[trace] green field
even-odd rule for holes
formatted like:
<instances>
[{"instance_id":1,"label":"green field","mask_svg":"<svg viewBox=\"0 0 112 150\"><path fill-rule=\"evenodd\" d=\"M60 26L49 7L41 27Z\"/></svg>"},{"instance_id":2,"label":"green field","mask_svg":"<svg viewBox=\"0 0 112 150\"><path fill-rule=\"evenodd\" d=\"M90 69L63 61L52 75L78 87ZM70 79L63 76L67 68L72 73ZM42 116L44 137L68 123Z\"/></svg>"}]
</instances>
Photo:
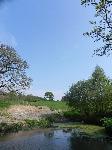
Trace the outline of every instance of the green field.
<instances>
[{"instance_id":1,"label":"green field","mask_svg":"<svg viewBox=\"0 0 112 150\"><path fill-rule=\"evenodd\" d=\"M65 102L59 101L50 101L37 99L32 100L34 99L31 100L27 99L23 100L25 99L15 99L17 98L12 99L8 98L9 99L3 99L5 100L1 99L0 102L0 109L2 109L10 107L12 105L28 105L37 106L35 107L40 106L46 106L53 110L65 110L65 111L69 109L69 108L66 104Z\"/></svg>"},{"instance_id":2,"label":"green field","mask_svg":"<svg viewBox=\"0 0 112 150\"><path fill-rule=\"evenodd\" d=\"M41 101L34 102L30 102L31 105L36 106L46 106L50 108L50 109L57 110L68 110L69 108L66 104L66 103L58 101L47 101L39 100Z\"/></svg>"}]
</instances>

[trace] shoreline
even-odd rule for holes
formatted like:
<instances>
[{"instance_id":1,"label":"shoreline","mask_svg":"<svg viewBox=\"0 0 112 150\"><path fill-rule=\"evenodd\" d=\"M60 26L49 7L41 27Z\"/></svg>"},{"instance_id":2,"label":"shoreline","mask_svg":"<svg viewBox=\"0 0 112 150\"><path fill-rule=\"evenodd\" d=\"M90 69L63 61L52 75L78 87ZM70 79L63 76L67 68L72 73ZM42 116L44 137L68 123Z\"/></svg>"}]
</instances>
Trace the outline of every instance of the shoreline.
<instances>
[{"instance_id":1,"label":"shoreline","mask_svg":"<svg viewBox=\"0 0 112 150\"><path fill-rule=\"evenodd\" d=\"M42 132L46 130L63 130L63 132L70 133L68 132L73 132L74 135L75 133L76 138L88 140L95 140L112 141L112 137L108 136L105 132L104 127L102 127L94 125L90 125L84 124L73 122L70 122L66 123L55 123L51 125L53 126L47 127L32 127L34 126L30 127L26 126L28 127L17 128L15 125L15 128L12 128L11 132L5 132L5 129L0 136L2 138L3 136L7 136L11 134L17 134L22 132L24 134L26 132L32 132L30 133L34 132L35 134L35 131Z\"/></svg>"}]
</instances>

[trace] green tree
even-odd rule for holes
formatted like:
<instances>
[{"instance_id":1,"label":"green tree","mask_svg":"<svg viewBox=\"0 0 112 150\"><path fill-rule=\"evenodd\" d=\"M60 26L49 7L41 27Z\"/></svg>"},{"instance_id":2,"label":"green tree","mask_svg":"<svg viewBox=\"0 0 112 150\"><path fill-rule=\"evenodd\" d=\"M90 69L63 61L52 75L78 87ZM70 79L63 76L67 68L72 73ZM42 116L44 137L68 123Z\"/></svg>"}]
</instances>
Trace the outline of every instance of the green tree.
<instances>
[{"instance_id":1,"label":"green tree","mask_svg":"<svg viewBox=\"0 0 112 150\"><path fill-rule=\"evenodd\" d=\"M102 46L94 50L94 54L98 55L99 56L110 54L112 49L112 0L81 0L81 4L87 6L88 6L92 5L94 8L96 13L95 14L95 19L94 21L90 21L90 23L93 27L93 29L89 32L87 32L84 34L94 39L94 42L99 42L99 44L100 46L102 42Z\"/></svg>"},{"instance_id":2,"label":"green tree","mask_svg":"<svg viewBox=\"0 0 112 150\"><path fill-rule=\"evenodd\" d=\"M106 76L103 70L103 69L98 66L96 66L95 70L92 74L91 78L87 80L83 81L79 81L75 84L72 85L69 90L65 95L63 98L63 100L67 101L67 103L71 106L76 108L80 110L80 112L81 112L87 115L90 114L96 114L94 113L102 114L106 112L108 113L112 108L112 81L108 78Z\"/></svg>"},{"instance_id":3,"label":"green tree","mask_svg":"<svg viewBox=\"0 0 112 150\"><path fill-rule=\"evenodd\" d=\"M90 91L89 86L89 81L88 83L85 79L85 81L79 81L75 84L72 85L69 90L65 95L63 98L63 100L64 100L72 107L78 109L83 113L86 114L88 113L90 108L89 105L90 104L89 101L90 100L89 97L89 89Z\"/></svg>"},{"instance_id":4,"label":"green tree","mask_svg":"<svg viewBox=\"0 0 112 150\"><path fill-rule=\"evenodd\" d=\"M50 100L54 100L54 96L52 92L46 92L44 96L46 98L44 99Z\"/></svg>"},{"instance_id":5,"label":"green tree","mask_svg":"<svg viewBox=\"0 0 112 150\"><path fill-rule=\"evenodd\" d=\"M26 73L26 69L28 69L28 65L26 61L25 61L17 54L16 50L11 47L1 44L0 47L0 91L5 92L11 92L15 91L16 92L21 92L19 91L24 90L29 87L30 87L31 81L32 81L31 78L27 77Z\"/></svg>"},{"instance_id":6,"label":"green tree","mask_svg":"<svg viewBox=\"0 0 112 150\"><path fill-rule=\"evenodd\" d=\"M96 66L95 71L94 71L90 80L91 84L91 90L90 88L91 94L91 100L93 103L94 112L102 113L108 111L109 105L110 103L108 102L112 101L112 97L111 99L112 93L112 81L108 78L106 76L103 70L103 69L98 66ZM112 108L112 105L111 106Z\"/></svg>"}]
</instances>

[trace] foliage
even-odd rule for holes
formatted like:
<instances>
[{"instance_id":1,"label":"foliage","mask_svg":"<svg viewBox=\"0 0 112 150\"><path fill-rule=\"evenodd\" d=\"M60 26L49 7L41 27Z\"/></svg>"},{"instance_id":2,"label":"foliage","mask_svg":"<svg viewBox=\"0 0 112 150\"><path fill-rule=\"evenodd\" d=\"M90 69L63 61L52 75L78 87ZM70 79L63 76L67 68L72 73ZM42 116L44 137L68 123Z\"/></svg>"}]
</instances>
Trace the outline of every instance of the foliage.
<instances>
[{"instance_id":1,"label":"foliage","mask_svg":"<svg viewBox=\"0 0 112 150\"><path fill-rule=\"evenodd\" d=\"M77 110L70 110L72 111L67 111L63 112L64 117L71 121L82 121L83 118L82 117L81 113Z\"/></svg>"},{"instance_id":2,"label":"foliage","mask_svg":"<svg viewBox=\"0 0 112 150\"><path fill-rule=\"evenodd\" d=\"M45 99L49 100L53 100L54 98L54 96L52 92L46 92L44 96L45 98Z\"/></svg>"},{"instance_id":3,"label":"foliage","mask_svg":"<svg viewBox=\"0 0 112 150\"><path fill-rule=\"evenodd\" d=\"M23 123L19 122L17 123L9 123L11 124L4 123L0 123L0 135L5 134L12 132L19 132L17 131L22 130L23 126Z\"/></svg>"},{"instance_id":4,"label":"foliage","mask_svg":"<svg viewBox=\"0 0 112 150\"><path fill-rule=\"evenodd\" d=\"M40 100L38 101L29 103L33 106L46 106L50 108L52 110L65 110L65 111L70 109L70 108L65 102L57 101L46 101L42 100L44 101Z\"/></svg>"},{"instance_id":5,"label":"foliage","mask_svg":"<svg viewBox=\"0 0 112 150\"><path fill-rule=\"evenodd\" d=\"M0 123L0 135L2 135L13 132L17 132L21 130L32 128L47 128L52 126L52 121L51 120L46 118L47 119L44 118L39 120L33 120L27 119L26 118L25 123L21 122L13 123Z\"/></svg>"},{"instance_id":6,"label":"foliage","mask_svg":"<svg viewBox=\"0 0 112 150\"><path fill-rule=\"evenodd\" d=\"M91 116L95 114L96 114L96 116L100 114L100 115L105 114L111 112L112 106L112 84L111 80L106 77L104 73L103 69L98 66L97 66L90 79L89 79L85 81L79 81L75 84L71 86L68 92L67 92L63 98L63 100L67 101L68 104L74 108L79 110L82 115Z\"/></svg>"},{"instance_id":7,"label":"foliage","mask_svg":"<svg viewBox=\"0 0 112 150\"><path fill-rule=\"evenodd\" d=\"M71 109L66 103L67 102L57 101L48 101L40 97L33 97L35 96L30 97L30 98L29 100L29 96L21 95L20 97L19 95L15 96L9 95L4 95L6 96L1 97L3 96L0 96L0 109L5 108L7 108L11 106L12 105L30 105L38 107L39 106L46 106L50 108L52 110L58 110L62 111L63 110L65 111Z\"/></svg>"},{"instance_id":8,"label":"foliage","mask_svg":"<svg viewBox=\"0 0 112 150\"><path fill-rule=\"evenodd\" d=\"M8 108L10 106L10 102L8 101L6 101L0 100L0 109Z\"/></svg>"},{"instance_id":9,"label":"foliage","mask_svg":"<svg viewBox=\"0 0 112 150\"><path fill-rule=\"evenodd\" d=\"M93 27L93 28L90 32L86 32L85 35L90 36L88 37L94 38L94 42L100 42L100 45L102 42L102 47L97 48L99 49L94 50L94 52L95 54L100 56L108 54L110 54L110 53L112 49L112 1L110 0L81 0L81 4L86 6L90 5L94 7L96 12L95 17L95 21L90 21L90 23Z\"/></svg>"},{"instance_id":10,"label":"foliage","mask_svg":"<svg viewBox=\"0 0 112 150\"><path fill-rule=\"evenodd\" d=\"M16 50L11 47L10 47L6 45L1 44L0 47L0 92L6 92L10 91L12 92L14 91L18 92L22 90L24 90L28 87L29 87L31 82L31 78L27 77L26 73L26 69L28 69L28 65L26 61L25 61L17 54Z\"/></svg>"},{"instance_id":11,"label":"foliage","mask_svg":"<svg viewBox=\"0 0 112 150\"><path fill-rule=\"evenodd\" d=\"M24 100L30 102L37 102L39 100L45 101L45 98L40 97L31 95L26 95L28 96L24 96Z\"/></svg>"},{"instance_id":12,"label":"foliage","mask_svg":"<svg viewBox=\"0 0 112 150\"><path fill-rule=\"evenodd\" d=\"M26 124L28 127L29 128L35 128L33 127L40 128L47 128L52 126L52 121L50 119L42 118L44 119L37 120L33 120L27 119L25 120Z\"/></svg>"},{"instance_id":13,"label":"foliage","mask_svg":"<svg viewBox=\"0 0 112 150\"><path fill-rule=\"evenodd\" d=\"M108 118L104 117L104 118L100 120L103 122L103 126L106 127L112 127L112 118Z\"/></svg>"},{"instance_id":14,"label":"foliage","mask_svg":"<svg viewBox=\"0 0 112 150\"><path fill-rule=\"evenodd\" d=\"M112 118L108 118L104 117L105 118L101 119L101 122L103 122L103 126L104 126L107 133L108 134L111 136L112 136Z\"/></svg>"},{"instance_id":15,"label":"foliage","mask_svg":"<svg viewBox=\"0 0 112 150\"><path fill-rule=\"evenodd\" d=\"M59 123L69 121L67 120L69 119L65 118L64 114L65 110L64 113L62 110L61 112L57 112L49 115L50 116L46 118L49 119L50 119L51 122L55 123Z\"/></svg>"}]
</instances>

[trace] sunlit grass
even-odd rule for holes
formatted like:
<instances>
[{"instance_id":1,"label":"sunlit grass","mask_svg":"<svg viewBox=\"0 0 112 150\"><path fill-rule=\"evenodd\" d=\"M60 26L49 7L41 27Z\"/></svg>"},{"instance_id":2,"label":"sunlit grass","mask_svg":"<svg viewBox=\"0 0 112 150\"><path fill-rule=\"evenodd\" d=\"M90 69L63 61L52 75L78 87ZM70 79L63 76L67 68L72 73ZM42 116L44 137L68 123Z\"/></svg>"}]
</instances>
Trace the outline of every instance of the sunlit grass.
<instances>
[{"instance_id":1,"label":"sunlit grass","mask_svg":"<svg viewBox=\"0 0 112 150\"><path fill-rule=\"evenodd\" d=\"M66 104L66 103L58 101L48 101L44 100L46 101L40 100L36 102L30 102L31 105L36 106L46 106L53 110L68 110L69 108Z\"/></svg>"},{"instance_id":2,"label":"sunlit grass","mask_svg":"<svg viewBox=\"0 0 112 150\"><path fill-rule=\"evenodd\" d=\"M11 99L8 99L4 100L0 100L0 109L8 108L12 105L28 105L37 106L35 107L40 106L46 106L53 110L65 110L65 111L69 109L68 105L66 105L66 103L59 101L52 101L42 100L38 100L38 99L33 102L34 101L22 100L23 99L17 100L19 99L15 100L17 99L11 100L13 99L9 100Z\"/></svg>"}]
</instances>

